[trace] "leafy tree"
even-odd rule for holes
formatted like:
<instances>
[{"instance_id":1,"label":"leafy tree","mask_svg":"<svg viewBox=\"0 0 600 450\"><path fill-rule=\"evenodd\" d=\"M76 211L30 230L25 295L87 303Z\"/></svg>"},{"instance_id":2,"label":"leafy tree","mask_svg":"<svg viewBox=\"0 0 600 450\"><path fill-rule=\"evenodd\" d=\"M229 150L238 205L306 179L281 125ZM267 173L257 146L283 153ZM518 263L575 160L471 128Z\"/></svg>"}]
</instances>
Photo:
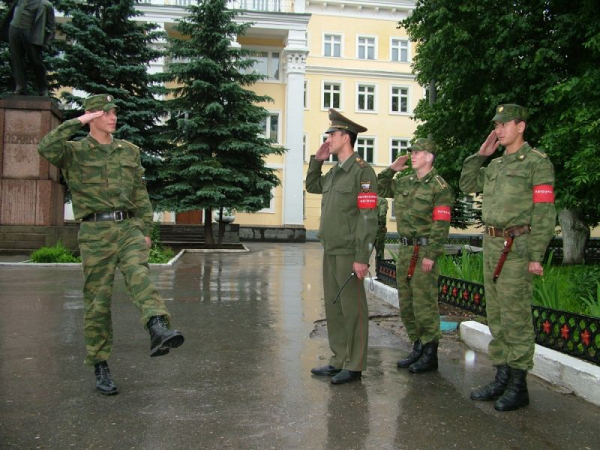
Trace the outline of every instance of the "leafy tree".
<instances>
[{"instance_id":1,"label":"leafy tree","mask_svg":"<svg viewBox=\"0 0 600 450\"><path fill-rule=\"evenodd\" d=\"M418 46L413 66L418 82L424 86L433 82L437 94L435 103L422 100L415 110L416 119L421 120L416 133L421 136L431 135L445 150L445 154L438 155L437 168L448 181L457 187L463 159L476 152L491 129L490 121L497 103L516 103L529 107L530 115L525 138L533 145L539 145L548 154L556 169L556 200L564 241L565 263L581 262L590 227L600 222L600 161L598 157L600 104L600 93L596 86L600 75L600 3L595 0L568 1L564 0L516 0L509 2L498 0L419 0L412 15L400 23Z\"/></svg>"},{"instance_id":2,"label":"leafy tree","mask_svg":"<svg viewBox=\"0 0 600 450\"><path fill-rule=\"evenodd\" d=\"M57 77L61 86L75 88L77 91L64 91L60 96L74 109L65 111L66 119L82 115L85 97L76 94L80 90L90 95L104 93L114 96L119 107L119 126L115 136L125 139L141 147L143 164L146 169L146 178L151 196L158 187L156 177L157 168L160 164L160 157L167 145L162 136L161 118L166 115L163 102L156 98L165 92L155 76L147 72L150 62L162 56L163 52L155 47L165 35L154 24L134 21L133 18L142 15L134 9L135 0L92 0L84 2L73 0L59 0L56 6L69 20L59 25L59 30L66 39L57 43L63 52L62 56L56 59Z\"/></svg>"},{"instance_id":3,"label":"leafy tree","mask_svg":"<svg viewBox=\"0 0 600 450\"><path fill-rule=\"evenodd\" d=\"M189 7L187 16L177 24L177 31L182 37L170 39L169 56L171 60L165 78L176 85L170 91L173 97L169 102L170 116L167 136L174 145L166 156L161 174L167 186L161 191L159 207L179 212L206 209L205 221L207 242L212 238L211 209L224 207L251 212L264 208L270 201L271 189L279 184L275 171L265 166L265 157L271 154L281 154L283 149L272 146L272 142L261 136L268 112L258 103L270 101L269 97L261 96L246 88L264 78L256 73L247 73L255 61L248 59L248 52L231 45L236 36L244 34L250 24L236 24L233 20L237 12L227 9L227 0L205 0Z\"/></svg>"}]
</instances>

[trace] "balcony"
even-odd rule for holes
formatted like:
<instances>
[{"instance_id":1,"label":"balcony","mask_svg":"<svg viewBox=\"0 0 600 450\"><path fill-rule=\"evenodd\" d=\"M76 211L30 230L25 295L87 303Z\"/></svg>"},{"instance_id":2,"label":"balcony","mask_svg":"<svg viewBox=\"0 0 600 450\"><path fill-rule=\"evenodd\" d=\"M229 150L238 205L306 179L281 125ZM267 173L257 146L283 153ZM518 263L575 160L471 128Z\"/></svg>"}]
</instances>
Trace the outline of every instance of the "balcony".
<instances>
[{"instance_id":1,"label":"balcony","mask_svg":"<svg viewBox=\"0 0 600 450\"><path fill-rule=\"evenodd\" d=\"M269 12L294 13L294 0L230 0L227 5L232 9L260 12ZM156 6L175 6L186 7L192 4L196 4L196 0L145 0L140 3Z\"/></svg>"}]
</instances>

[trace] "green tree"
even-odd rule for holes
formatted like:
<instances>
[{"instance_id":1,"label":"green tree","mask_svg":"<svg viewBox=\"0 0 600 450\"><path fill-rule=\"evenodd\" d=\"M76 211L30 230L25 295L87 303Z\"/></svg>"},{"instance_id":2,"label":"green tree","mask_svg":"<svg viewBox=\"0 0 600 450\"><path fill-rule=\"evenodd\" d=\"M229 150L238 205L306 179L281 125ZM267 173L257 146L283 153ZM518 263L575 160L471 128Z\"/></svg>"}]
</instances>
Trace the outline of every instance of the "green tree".
<instances>
[{"instance_id":1,"label":"green tree","mask_svg":"<svg viewBox=\"0 0 600 450\"><path fill-rule=\"evenodd\" d=\"M132 20L142 14L134 9L136 1L132 0L95 0L83 2L75 0L61 0L56 2L57 7L69 20L59 25L59 30L66 39L56 42L63 53L55 62L59 84L76 90L63 92L60 97L73 108L64 112L67 120L83 114L83 103L87 95L106 93L115 97L119 110L117 137L129 141L142 148L142 161L146 171L146 179L151 197L158 187L156 173L160 163L160 157L168 144L162 138L161 118L166 115L164 103L158 99L165 92L157 77L148 72L150 63L162 56L163 51L156 47L164 37L164 33L157 30L156 24ZM82 91L87 94L82 96L76 94Z\"/></svg>"},{"instance_id":2,"label":"green tree","mask_svg":"<svg viewBox=\"0 0 600 450\"><path fill-rule=\"evenodd\" d=\"M180 212L205 209L205 222L207 242L212 242L211 209L224 207L251 212L264 208L270 201L272 188L280 184L275 171L265 165L265 157L271 154L281 154L284 150L262 136L268 112L258 104L272 100L268 97L259 95L247 88L264 77L250 71L254 61L248 58L248 52L231 45L236 37L245 33L250 24L236 24L233 20L236 12L227 8L227 0L205 0L189 7L185 18L179 21L176 28L181 37L171 39L168 53L171 61L164 78L176 86L170 89L173 98L169 101L170 117L167 136L174 145L166 156L161 173L166 186L160 193L159 205L162 209Z\"/></svg>"},{"instance_id":3,"label":"green tree","mask_svg":"<svg viewBox=\"0 0 600 450\"><path fill-rule=\"evenodd\" d=\"M3 36L0 40L0 61L3 61L0 65L0 92L5 93L11 92L14 88L14 83L12 79L9 49L7 40L9 36ZM4 1L0 3L0 22L8 12L10 2Z\"/></svg>"},{"instance_id":4,"label":"green tree","mask_svg":"<svg viewBox=\"0 0 600 450\"><path fill-rule=\"evenodd\" d=\"M424 86L434 83L436 94L436 102L420 101L415 110L416 119L421 120L416 133L421 136L431 135L446 151L437 158L436 166L447 180L457 188L463 158L476 152L491 129L490 120L496 105L503 103L518 103L529 107L530 115L525 138L533 145L538 145L549 155L556 168L556 200L564 241L565 263L581 262L590 227L600 222L600 160L598 156L600 104L600 93L596 86L600 73L600 3L595 0L568 1L564 0L517 0L509 2L498 0L419 0L412 15L400 23L417 44L417 53L412 63L418 82Z\"/></svg>"}]
</instances>

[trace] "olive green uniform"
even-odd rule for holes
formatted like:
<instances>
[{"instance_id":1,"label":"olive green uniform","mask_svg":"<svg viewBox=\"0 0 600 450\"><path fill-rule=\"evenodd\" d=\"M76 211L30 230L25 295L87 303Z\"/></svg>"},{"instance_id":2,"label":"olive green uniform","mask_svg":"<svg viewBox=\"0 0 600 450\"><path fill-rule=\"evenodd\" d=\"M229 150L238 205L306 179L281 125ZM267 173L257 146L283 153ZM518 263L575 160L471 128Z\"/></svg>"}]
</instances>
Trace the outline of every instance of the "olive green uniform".
<instances>
[{"instance_id":1,"label":"olive green uniform","mask_svg":"<svg viewBox=\"0 0 600 450\"><path fill-rule=\"evenodd\" d=\"M329 363L336 368L359 372L366 370L368 338L368 310L365 291L363 282L354 277L346 284L335 303L336 296L352 272L354 262L368 264L377 231L377 211L375 202L372 208L359 209L357 202L360 193L368 190L377 193L377 181L375 173L371 166L359 157L357 153L353 153L341 166L336 164L327 174L322 175L322 162L312 157L306 178L306 192L322 195L320 226L318 236L324 248L323 274L325 309L330 347L333 353Z\"/></svg>"},{"instance_id":2,"label":"olive green uniform","mask_svg":"<svg viewBox=\"0 0 600 450\"><path fill-rule=\"evenodd\" d=\"M450 224L450 209L454 199L453 191L433 167L427 175L419 179L415 173L394 179L395 171L389 167L378 175L379 196L394 198L394 205L400 242L396 271L396 275L401 317L411 342L421 341L423 345L432 342L438 342L441 336L437 288L439 273L438 258L444 254L444 244L448 235ZM413 244L409 239L426 237L426 244L420 247L417 264L412 279L408 281L407 276L414 248ZM421 263L424 258L434 261L433 269L428 273L422 272ZM425 240L421 238L422 245Z\"/></svg>"},{"instance_id":3,"label":"olive green uniform","mask_svg":"<svg viewBox=\"0 0 600 450\"><path fill-rule=\"evenodd\" d=\"M493 283L493 275L505 241L503 237L484 236L484 277L486 300L486 311L492 339L489 345L489 354L493 364L498 366L506 364L515 369L529 370L533 367L534 337L531 312L532 274L528 272L528 262L542 262L549 241L554 235L556 216L553 195L537 201L535 188L540 186L552 192L554 181L554 167L545 154L525 143L517 152L496 158L486 167L482 167L488 157L477 154L465 158L459 186L463 192L483 192L482 219L486 226L505 229L517 226L531 226L531 232L516 237L497 282Z\"/></svg>"},{"instance_id":4,"label":"olive green uniform","mask_svg":"<svg viewBox=\"0 0 600 450\"><path fill-rule=\"evenodd\" d=\"M149 277L148 250L145 239L151 233L153 212L143 180L143 171L138 147L126 141L115 139L109 144L100 144L90 135L79 141L67 141L84 125L77 119L67 121L44 137L39 146L39 153L62 170L71 192L75 219L83 219L94 213L121 211L131 213L134 217L117 221L82 221L78 237L84 269L84 335L87 351L85 363L91 365L107 360L111 353L113 340L111 310L111 300L115 270L118 266L123 274L128 293L142 313L142 322L144 326L152 316L169 316L162 299Z\"/></svg>"}]
</instances>

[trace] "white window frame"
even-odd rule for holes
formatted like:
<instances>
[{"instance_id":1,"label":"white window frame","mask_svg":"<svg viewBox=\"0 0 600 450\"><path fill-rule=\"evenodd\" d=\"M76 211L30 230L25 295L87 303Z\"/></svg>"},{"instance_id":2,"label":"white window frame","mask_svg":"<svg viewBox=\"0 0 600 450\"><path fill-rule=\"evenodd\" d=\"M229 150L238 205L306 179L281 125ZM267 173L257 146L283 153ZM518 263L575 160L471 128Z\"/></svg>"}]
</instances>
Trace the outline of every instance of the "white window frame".
<instances>
[{"instance_id":1,"label":"white window frame","mask_svg":"<svg viewBox=\"0 0 600 450\"><path fill-rule=\"evenodd\" d=\"M339 33L327 32L323 32L322 37L322 56L329 58L342 58L344 53L343 42L344 42L343 35ZM332 46L331 51L332 49L332 55L327 55L325 51L326 45L326 38L330 36L333 37L339 37L340 55L335 57L335 53L334 49L336 44L332 42L330 43Z\"/></svg>"},{"instance_id":2,"label":"white window frame","mask_svg":"<svg viewBox=\"0 0 600 450\"><path fill-rule=\"evenodd\" d=\"M247 46L242 49L257 52L267 52L267 78L261 81L265 83L283 83L283 49L270 47L258 46ZM271 78L270 76L271 70L273 66L273 60L272 53L279 53L278 74L278 78ZM253 68L246 69L246 73L252 73ZM250 59L254 59L251 54L246 58Z\"/></svg>"},{"instance_id":3,"label":"white window frame","mask_svg":"<svg viewBox=\"0 0 600 450\"><path fill-rule=\"evenodd\" d=\"M378 90L378 84L373 83L356 82L356 102L355 107L357 113L377 113L378 109L378 102L377 98ZM360 94L361 96L360 87L373 87L373 94L364 94L367 95L373 95L373 110L367 109L360 109ZM365 102L368 103L366 100L365 98Z\"/></svg>"},{"instance_id":4,"label":"white window frame","mask_svg":"<svg viewBox=\"0 0 600 450\"><path fill-rule=\"evenodd\" d=\"M393 36L390 39L390 61L394 62L405 63L411 63L411 41L407 37ZM402 49L401 44L394 48L394 41L402 41L408 43L406 48L407 52L407 60L402 62L401 57L401 51ZM398 59L393 59L393 52L396 47L398 50Z\"/></svg>"},{"instance_id":5,"label":"white window frame","mask_svg":"<svg viewBox=\"0 0 600 450\"><path fill-rule=\"evenodd\" d=\"M355 150L361 157L363 159L370 164L374 165L376 164L377 148L377 138L374 136L368 136L358 135L355 145ZM368 154L366 151L361 156L360 149L360 145L361 141L365 141L367 140L372 141L372 159L369 161Z\"/></svg>"},{"instance_id":6,"label":"white window frame","mask_svg":"<svg viewBox=\"0 0 600 450\"><path fill-rule=\"evenodd\" d=\"M378 59L378 37L375 35L357 35L356 40L356 59L373 61ZM371 46L365 43L365 57L363 58L360 57L360 49L361 45L360 40L365 39L373 40L373 58L368 58L368 50Z\"/></svg>"},{"instance_id":7,"label":"white window frame","mask_svg":"<svg viewBox=\"0 0 600 450\"><path fill-rule=\"evenodd\" d=\"M276 189L274 186L271 190L271 197L270 201L269 206L258 211L258 213L269 214L274 214L275 212L275 197Z\"/></svg>"},{"instance_id":8,"label":"white window frame","mask_svg":"<svg viewBox=\"0 0 600 450\"><path fill-rule=\"evenodd\" d=\"M343 111L343 95L342 97L343 89L343 82L336 80L322 80L321 85L321 110L328 110L329 108L333 108L340 111ZM331 106L325 106L325 84L335 85L339 86L339 107Z\"/></svg>"},{"instance_id":9,"label":"white window frame","mask_svg":"<svg viewBox=\"0 0 600 450\"><path fill-rule=\"evenodd\" d=\"M399 85L394 84L390 85L389 98L389 113L393 115L412 115L411 102L410 98L411 94L411 90L410 86L404 85ZM407 93L406 94L406 99L407 111L393 111L393 105L394 89L400 89L406 89ZM401 100L402 96L397 94L398 98L398 105L400 109L401 104Z\"/></svg>"},{"instance_id":10,"label":"white window frame","mask_svg":"<svg viewBox=\"0 0 600 450\"><path fill-rule=\"evenodd\" d=\"M410 145L410 138L404 137L391 137L390 139L389 152L389 156L390 164L392 164L395 160L393 153L394 149L394 141L406 141L406 147L399 147L402 148L407 149Z\"/></svg>"},{"instance_id":11,"label":"white window frame","mask_svg":"<svg viewBox=\"0 0 600 450\"><path fill-rule=\"evenodd\" d=\"M302 143L303 149L303 158L305 162L309 162L310 160L310 154L308 150L309 134L307 133L303 133L303 139Z\"/></svg>"},{"instance_id":12,"label":"white window frame","mask_svg":"<svg viewBox=\"0 0 600 450\"><path fill-rule=\"evenodd\" d=\"M282 114L281 110L273 110L267 109L269 114L266 119L264 132L262 136L267 139L270 139L271 121L272 116L278 116L277 131L277 141L272 141L272 145L282 145Z\"/></svg>"},{"instance_id":13,"label":"white window frame","mask_svg":"<svg viewBox=\"0 0 600 450\"><path fill-rule=\"evenodd\" d=\"M309 110L310 97L309 86L309 80L305 79L304 82L304 94L303 92L304 98L303 97L304 104L304 110Z\"/></svg>"}]
</instances>

